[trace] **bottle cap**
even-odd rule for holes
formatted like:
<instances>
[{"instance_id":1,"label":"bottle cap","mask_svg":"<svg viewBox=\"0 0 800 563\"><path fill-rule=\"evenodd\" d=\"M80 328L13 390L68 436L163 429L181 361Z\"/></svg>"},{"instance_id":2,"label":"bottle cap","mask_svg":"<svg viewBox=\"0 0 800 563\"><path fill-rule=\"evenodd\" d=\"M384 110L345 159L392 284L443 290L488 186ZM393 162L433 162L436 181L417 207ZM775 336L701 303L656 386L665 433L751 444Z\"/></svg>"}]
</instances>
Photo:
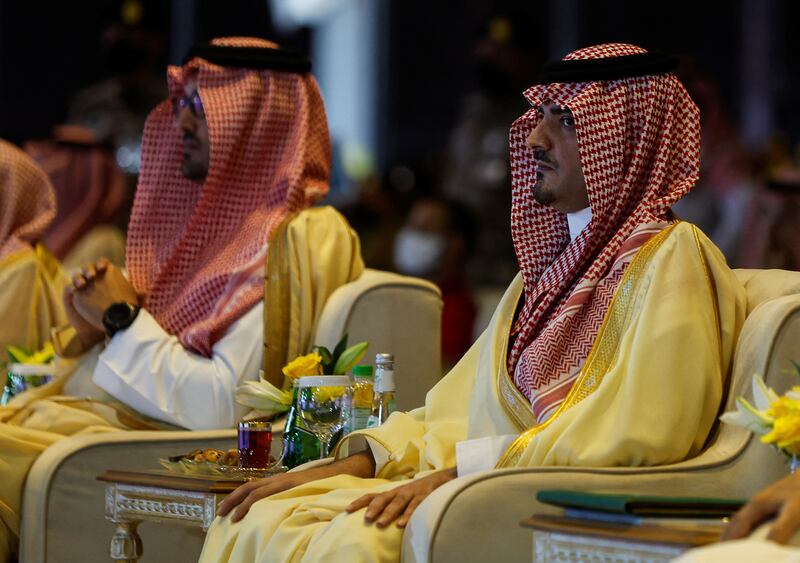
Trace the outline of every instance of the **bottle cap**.
<instances>
[{"instance_id":1,"label":"bottle cap","mask_svg":"<svg viewBox=\"0 0 800 563\"><path fill-rule=\"evenodd\" d=\"M372 377L373 373L373 367L370 365L357 365L352 368L352 375L355 377Z\"/></svg>"},{"instance_id":2,"label":"bottle cap","mask_svg":"<svg viewBox=\"0 0 800 563\"><path fill-rule=\"evenodd\" d=\"M375 360L376 367L382 367L380 366L390 365L394 363L394 358L392 354L386 353L378 353Z\"/></svg>"}]
</instances>

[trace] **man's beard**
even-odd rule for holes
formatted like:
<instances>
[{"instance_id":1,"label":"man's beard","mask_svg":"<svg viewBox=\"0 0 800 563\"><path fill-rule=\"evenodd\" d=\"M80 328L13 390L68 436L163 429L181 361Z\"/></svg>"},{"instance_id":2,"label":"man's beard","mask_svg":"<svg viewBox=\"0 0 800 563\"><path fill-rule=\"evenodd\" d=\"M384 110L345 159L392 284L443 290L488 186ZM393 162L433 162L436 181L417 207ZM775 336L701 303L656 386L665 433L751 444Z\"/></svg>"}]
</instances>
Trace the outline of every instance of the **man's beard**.
<instances>
[{"instance_id":1,"label":"man's beard","mask_svg":"<svg viewBox=\"0 0 800 563\"><path fill-rule=\"evenodd\" d=\"M183 176L192 181L199 182L205 181L208 171L206 167L202 163L190 158L185 158L182 163L181 169Z\"/></svg>"},{"instance_id":2,"label":"man's beard","mask_svg":"<svg viewBox=\"0 0 800 563\"><path fill-rule=\"evenodd\" d=\"M202 147L203 145L198 137L191 132L184 130L182 135L184 144L183 153L183 159L181 167L182 174L188 179L195 182L203 182L208 174L208 165L204 158L196 154L204 151L190 148L185 145L191 141L195 147Z\"/></svg>"},{"instance_id":3,"label":"man's beard","mask_svg":"<svg viewBox=\"0 0 800 563\"><path fill-rule=\"evenodd\" d=\"M536 180L533 186L533 195L536 202L545 205L549 205L554 202L555 198L552 192L544 185L542 173L536 173Z\"/></svg>"}]
</instances>

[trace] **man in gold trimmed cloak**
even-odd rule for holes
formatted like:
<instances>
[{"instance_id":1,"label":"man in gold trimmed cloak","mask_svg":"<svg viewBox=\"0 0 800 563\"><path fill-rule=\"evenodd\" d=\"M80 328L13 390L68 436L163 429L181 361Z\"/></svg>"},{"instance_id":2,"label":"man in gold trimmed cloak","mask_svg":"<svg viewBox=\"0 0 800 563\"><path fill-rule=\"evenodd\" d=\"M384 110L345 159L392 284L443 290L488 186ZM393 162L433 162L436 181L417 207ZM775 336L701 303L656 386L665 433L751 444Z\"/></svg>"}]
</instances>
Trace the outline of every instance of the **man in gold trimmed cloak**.
<instances>
[{"instance_id":1,"label":"man in gold trimmed cloak","mask_svg":"<svg viewBox=\"0 0 800 563\"><path fill-rule=\"evenodd\" d=\"M717 248L694 226L674 220L669 207L692 188L699 174L699 111L673 73L675 59L621 43L584 48L547 67L538 83L524 93L533 107L511 126L510 147L513 193L511 228L521 272L506 291L487 330L448 375L428 393L425 406L409 413L394 413L381 428L352 433L337 447L334 463L252 482L240 487L221 504L220 517L209 531L201 561L398 561L403 529L417 506L435 489L457 477L480 469L543 466L646 466L670 463L698 455L714 423L745 311L745 293Z\"/></svg>"},{"instance_id":2,"label":"man in gold trimmed cloak","mask_svg":"<svg viewBox=\"0 0 800 563\"><path fill-rule=\"evenodd\" d=\"M58 441L73 434L178 427L194 430L232 427L248 410L233 401L237 385L257 378L263 364L269 377L280 370L268 369L310 348L313 328L327 298L337 287L358 277L363 269L358 240L341 215L331 208L306 209L328 192L330 167L330 142L322 98L307 59L258 38L221 38L193 49L182 67L170 66L167 74L171 97L152 110L144 130L142 166L128 232L126 262L129 279L108 262L87 265L65 293L64 306L71 325L55 334L57 376L50 384L24 392L0 409L0 563L14 559L20 533L20 507L25 476L40 453Z\"/></svg>"}]
</instances>

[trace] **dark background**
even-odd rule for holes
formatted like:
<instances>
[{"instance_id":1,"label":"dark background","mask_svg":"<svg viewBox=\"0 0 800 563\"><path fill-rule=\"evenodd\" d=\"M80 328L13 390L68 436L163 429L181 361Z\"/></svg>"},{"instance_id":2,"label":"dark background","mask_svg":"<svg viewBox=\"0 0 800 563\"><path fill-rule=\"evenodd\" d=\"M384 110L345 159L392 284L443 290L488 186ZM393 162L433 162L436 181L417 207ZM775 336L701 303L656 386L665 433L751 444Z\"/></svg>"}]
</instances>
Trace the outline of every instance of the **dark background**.
<instances>
[{"instance_id":1,"label":"dark background","mask_svg":"<svg viewBox=\"0 0 800 563\"><path fill-rule=\"evenodd\" d=\"M380 87L383 118L380 153L384 164L419 159L419 155L442 148L458 111L458 99L477 84L477 71L474 59L474 42L488 16L508 13L539 61L552 56L549 50L559 32L551 22L550 9L554 2L500 2L489 0L465 0L458 2L432 2L428 0L384 0L389 8L377 24L388 43L388 59ZM47 3L0 1L0 136L18 144L30 138L47 136L53 125L64 121L70 97L79 89L110 75L116 62L105 47L103 35L109 24L119 19L120 2L111 0ZM739 120L741 89L749 77L743 76L742 41L750 30L742 23L741 2L711 3L677 1L666 3L573 0L573 25L578 46L615 40L635 43L688 56L718 81L731 114ZM277 39L284 44L307 51L312 32L305 28L286 36L275 32L265 0L210 1L143 1L142 28L158 43L156 53L148 63L159 73L169 60L175 61L181 46L220 35L251 35ZM800 133L796 96L800 62L794 54L800 51L798 34L790 32L800 16L800 4L786 0L770 1L772 16L768 31L771 43L770 104L780 130L796 142Z\"/></svg>"}]
</instances>

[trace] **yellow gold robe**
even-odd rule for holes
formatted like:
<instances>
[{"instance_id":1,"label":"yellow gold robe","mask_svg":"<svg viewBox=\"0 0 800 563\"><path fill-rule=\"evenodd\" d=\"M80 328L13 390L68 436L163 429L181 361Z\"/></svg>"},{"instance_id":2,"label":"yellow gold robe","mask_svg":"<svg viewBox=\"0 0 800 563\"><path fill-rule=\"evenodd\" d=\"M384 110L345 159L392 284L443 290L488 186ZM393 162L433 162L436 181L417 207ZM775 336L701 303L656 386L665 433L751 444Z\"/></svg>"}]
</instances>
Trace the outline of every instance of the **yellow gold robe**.
<instances>
[{"instance_id":1,"label":"yellow gold robe","mask_svg":"<svg viewBox=\"0 0 800 563\"><path fill-rule=\"evenodd\" d=\"M0 342L0 366L7 362L6 347L12 344L35 352L50 340L50 329L66 322L62 299L62 291L68 281L57 261L40 243L34 249L15 252L0 261ZM8 470L15 471L16 467L26 464L29 455L37 455L49 443L46 438L35 433L12 436L0 429L0 452L9 447L9 455L0 455L0 475L5 475ZM10 515L10 506L19 506L21 490L0 476L0 528L10 520L12 524L19 518ZM5 561L4 555L10 551L7 535L0 531L0 561Z\"/></svg>"},{"instance_id":2,"label":"yellow gold robe","mask_svg":"<svg viewBox=\"0 0 800 563\"><path fill-rule=\"evenodd\" d=\"M385 449L390 460L373 480L339 476L303 485L255 503L246 518L234 525L228 517L217 519L208 534L201 559L203 563L226 561L241 563L291 561L399 561L402 531L393 526L383 529L364 524L364 509L349 516L343 509L362 494L384 491L427 472L455 466L455 443L466 439L515 433L521 435L500 460L500 467L556 465L585 466L629 466L666 464L696 455L701 449L715 420L745 310L745 293L717 248L692 225L679 222L648 241L627 267L588 359L565 404L541 426L523 425L521 421L533 420L529 404L515 388L505 366L510 327L523 284L519 276L514 280L501 301L487 330L448 375L428 393L425 406L409 413L394 413L383 427L360 432ZM338 457L347 455L350 441L346 438L336 451Z\"/></svg>"},{"instance_id":3,"label":"yellow gold robe","mask_svg":"<svg viewBox=\"0 0 800 563\"><path fill-rule=\"evenodd\" d=\"M66 322L62 298L63 289L69 281L57 261L42 244L37 244L34 249L15 252L0 260L0 365L7 361L6 348L10 345L18 346L34 351L41 349L43 345L49 341L51 329Z\"/></svg>"}]
</instances>

